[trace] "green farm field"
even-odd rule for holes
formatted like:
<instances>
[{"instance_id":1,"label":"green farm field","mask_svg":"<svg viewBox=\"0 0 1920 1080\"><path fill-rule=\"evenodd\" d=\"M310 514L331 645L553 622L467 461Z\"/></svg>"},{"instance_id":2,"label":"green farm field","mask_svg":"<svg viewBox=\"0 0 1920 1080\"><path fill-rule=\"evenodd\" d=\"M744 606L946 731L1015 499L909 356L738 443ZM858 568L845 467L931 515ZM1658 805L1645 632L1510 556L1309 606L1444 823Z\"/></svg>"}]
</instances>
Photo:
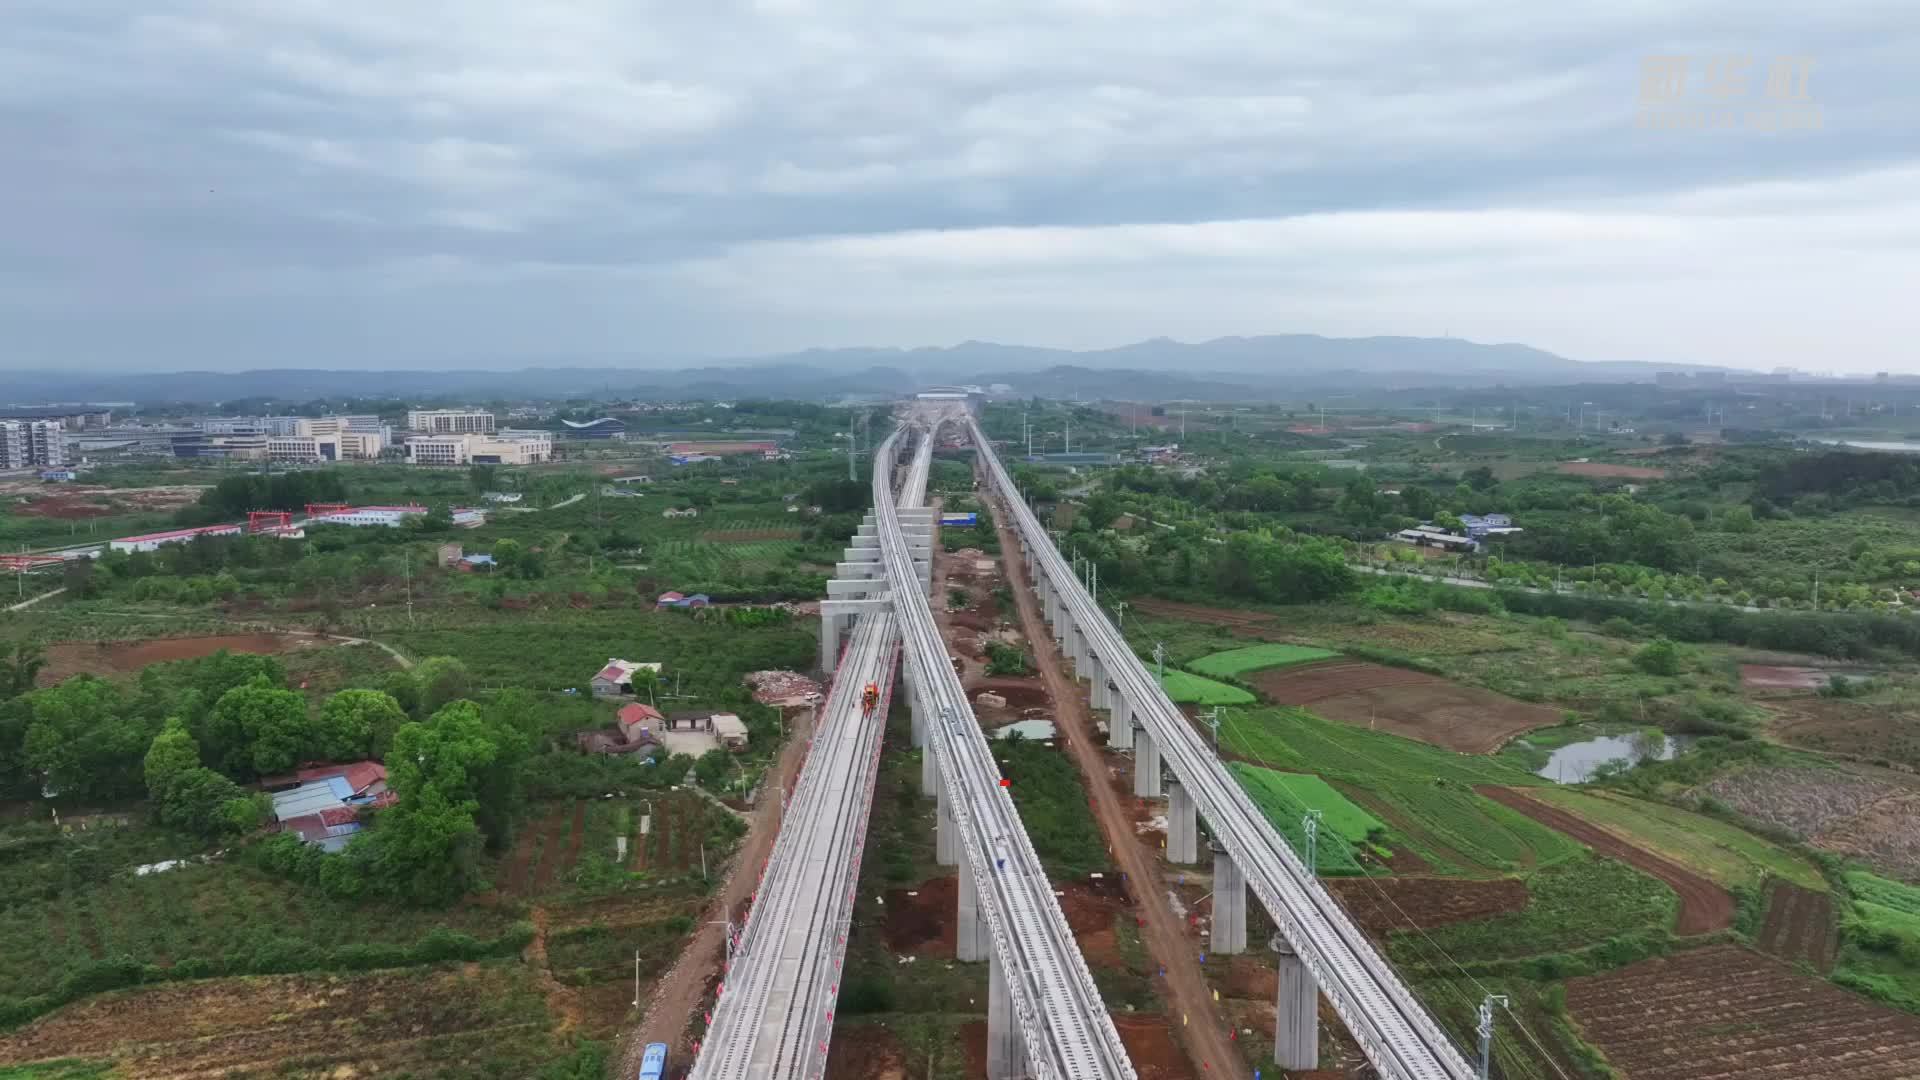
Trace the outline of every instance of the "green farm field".
<instances>
[{"instance_id":1,"label":"green farm field","mask_svg":"<svg viewBox=\"0 0 1920 1080\"><path fill-rule=\"evenodd\" d=\"M1317 847L1317 862L1322 873L1360 873L1353 849L1365 846L1371 837L1385 838L1386 825L1315 775L1284 773L1232 761L1227 768L1297 852L1304 854L1304 815L1309 809L1322 811L1324 826L1346 841L1346 845L1324 844Z\"/></svg>"},{"instance_id":2,"label":"green farm field","mask_svg":"<svg viewBox=\"0 0 1920 1080\"><path fill-rule=\"evenodd\" d=\"M1245 705L1254 703L1256 699L1251 693L1238 687L1184 672L1169 670L1162 676L1161 683L1170 699L1177 704L1220 705Z\"/></svg>"},{"instance_id":3,"label":"green farm field","mask_svg":"<svg viewBox=\"0 0 1920 1080\"><path fill-rule=\"evenodd\" d=\"M1550 829L1473 792L1474 785L1534 786L1545 782L1501 758L1459 754L1389 734L1328 722L1299 707L1227 710L1220 731L1223 753L1269 769L1314 773L1325 778L1387 827L1387 847L1411 849L1434 873L1481 877L1534 869L1568 859L1580 850L1577 844Z\"/></svg>"},{"instance_id":4,"label":"green farm field","mask_svg":"<svg viewBox=\"0 0 1920 1080\"><path fill-rule=\"evenodd\" d=\"M1708 816L1607 791L1579 791L1549 786L1531 791L1532 796L1561 807L1633 843L1695 869L1725 887L1758 886L1769 876L1779 877L1809 890L1826 891L1827 883L1816 867L1802 858L1740 828Z\"/></svg>"},{"instance_id":5,"label":"green farm field","mask_svg":"<svg viewBox=\"0 0 1920 1080\"><path fill-rule=\"evenodd\" d=\"M1253 671L1333 657L1340 654L1328 649L1279 643L1269 643L1217 652L1191 661L1187 666L1204 675L1230 677Z\"/></svg>"}]
</instances>

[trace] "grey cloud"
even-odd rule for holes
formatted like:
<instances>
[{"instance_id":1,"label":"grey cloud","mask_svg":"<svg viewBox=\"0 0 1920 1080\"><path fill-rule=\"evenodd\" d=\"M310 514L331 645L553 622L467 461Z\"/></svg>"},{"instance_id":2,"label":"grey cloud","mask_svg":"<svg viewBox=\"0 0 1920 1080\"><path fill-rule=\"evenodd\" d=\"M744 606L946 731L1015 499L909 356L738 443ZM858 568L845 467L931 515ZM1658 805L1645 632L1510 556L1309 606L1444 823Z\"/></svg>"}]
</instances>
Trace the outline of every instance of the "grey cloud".
<instances>
[{"instance_id":1,"label":"grey cloud","mask_svg":"<svg viewBox=\"0 0 1920 1080\"><path fill-rule=\"evenodd\" d=\"M16 0L0 50L0 134L12 151L0 208L0 316L16 345L0 365L255 365L271 352L286 362L394 366L471 361L477 354L662 356L865 342L910 344L994 334L1045 344L1110 344L1134 335L1289 331L1459 333L1615 358L1625 350L1743 363L1770 335L1744 328L1739 356L1710 332L1727 301L1703 280L1695 314L1649 312L1631 335L1601 308L1643 301L1648 270L1616 245L1583 244L1552 215L1723 245L1720 258L1766 259L1697 216L1763 181L1797 186L1795 200L1762 210L1766 234L1811 242L1775 219L1836 212L1906 223L1903 195L1884 186L1920 145L1911 73L1920 40L1906 5L1870 0L1823 4L1817 19L1784 0L1517 9L1480 0L1308 5L1260 0L1007 0L920 6L870 0L730 0L698 5L601 0L536 5L513 0L147 0ZM1824 130L1789 136L1641 132L1631 123L1643 56L1813 55ZM943 233L970 238L969 257L928 282L886 280L887 311L845 301ZM1876 281L1804 289L1895 342L1918 331L1902 303L1875 308ZM1814 236L1823 273L1847 274L1842 241L1898 263L1900 227ZM1418 262L1400 265L1373 239L1402 212L1468 224L1427 234ZM1320 268L1221 242L1239 221L1256 244L1318 237ZM1187 224L1207 243L1167 252L1153 227ZM1319 304L1259 302L1275 290L1297 295L1340 282ZM1785 308L1760 314L1780 341L1795 338ZM1898 361L1860 333L1863 367ZM1536 272L1584 290L1556 301ZM1472 227L1493 222L1516 232L1495 243Z\"/></svg>"}]
</instances>

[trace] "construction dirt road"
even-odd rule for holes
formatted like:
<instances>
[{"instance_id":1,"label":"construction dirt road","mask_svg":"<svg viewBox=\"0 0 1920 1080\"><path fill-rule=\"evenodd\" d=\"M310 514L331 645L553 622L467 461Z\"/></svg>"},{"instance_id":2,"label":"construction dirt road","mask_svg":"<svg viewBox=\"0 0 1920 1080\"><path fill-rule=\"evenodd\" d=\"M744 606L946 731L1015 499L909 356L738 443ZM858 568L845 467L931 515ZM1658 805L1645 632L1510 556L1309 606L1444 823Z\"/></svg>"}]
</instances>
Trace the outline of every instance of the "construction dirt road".
<instances>
[{"instance_id":1,"label":"construction dirt road","mask_svg":"<svg viewBox=\"0 0 1920 1080\"><path fill-rule=\"evenodd\" d=\"M996 499L986 498L1000 536L1003 568L1017 605L1022 627L1054 704L1056 725L1085 780L1102 833L1129 883L1143 941L1155 961L1167 972L1161 984L1171 1013L1187 1017L1187 1022L1176 1029L1197 1072L1204 1076L1250 1078L1252 1074L1230 1038L1228 1021L1217 1009L1212 991L1200 970L1197 951L1159 882L1164 878L1154 854L1141 842L1131 815L1112 786L1088 706L1045 627L1020 554L1021 546Z\"/></svg>"},{"instance_id":2,"label":"construction dirt road","mask_svg":"<svg viewBox=\"0 0 1920 1080\"><path fill-rule=\"evenodd\" d=\"M691 1041L683 1039L691 1020L717 980L724 957L724 923L731 914L739 912L758 883L760 868L770 854L778 834L781 817L781 791L791 790L804 759L815 716L810 709L789 725L788 740L773 771L763 781L763 794L725 884L704 913L676 963L655 986L640 1024L621 1043L621 1076L637 1076L644 1046L654 1042L668 1043L675 1059L690 1060ZM778 785L767 794L769 782Z\"/></svg>"}]
</instances>

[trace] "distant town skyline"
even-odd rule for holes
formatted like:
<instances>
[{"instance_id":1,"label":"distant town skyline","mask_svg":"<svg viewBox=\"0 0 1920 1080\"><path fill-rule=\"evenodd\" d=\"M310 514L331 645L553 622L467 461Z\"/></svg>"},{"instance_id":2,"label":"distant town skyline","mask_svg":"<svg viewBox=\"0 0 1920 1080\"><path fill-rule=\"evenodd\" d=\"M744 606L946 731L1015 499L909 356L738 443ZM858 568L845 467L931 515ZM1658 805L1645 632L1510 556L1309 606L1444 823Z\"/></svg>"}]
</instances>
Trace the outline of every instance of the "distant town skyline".
<instances>
[{"instance_id":1,"label":"distant town skyline","mask_svg":"<svg viewBox=\"0 0 1920 1080\"><path fill-rule=\"evenodd\" d=\"M1815 20L1783 0L1569 9L1527 20L1485 0L1412 8L1373 2L1311 10L1242 0L991 3L944 8L852 0L666 6L597 0L547 6L497 0L251 5L225 0L19 0L0 51L10 162L0 258L0 370L495 368L578 362L668 366L843 345L914 346L980 339L1083 350L1165 335L1186 340L1286 332L1443 337L1526 344L1576 359L1916 373L1920 335L1920 96L1909 79L1920 27L1884 0L1830 2Z\"/></svg>"}]
</instances>

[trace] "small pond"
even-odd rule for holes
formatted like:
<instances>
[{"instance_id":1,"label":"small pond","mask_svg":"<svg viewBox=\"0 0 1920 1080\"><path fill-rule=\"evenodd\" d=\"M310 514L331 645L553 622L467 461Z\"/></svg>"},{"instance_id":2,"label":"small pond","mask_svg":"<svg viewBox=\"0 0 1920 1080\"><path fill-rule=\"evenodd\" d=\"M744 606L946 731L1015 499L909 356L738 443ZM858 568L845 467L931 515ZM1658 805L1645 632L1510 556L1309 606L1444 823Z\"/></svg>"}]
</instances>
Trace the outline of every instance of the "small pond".
<instances>
[{"instance_id":1,"label":"small pond","mask_svg":"<svg viewBox=\"0 0 1920 1080\"><path fill-rule=\"evenodd\" d=\"M1054 739L1056 731L1055 725L1052 721L1042 720L1028 720L1014 723L995 729L991 736L996 739L1004 739L1015 733L1028 740L1045 742Z\"/></svg>"},{"instance_id":2,"label":"small pond","mask_svg":"<svg viewBox=\"0 0 1920 1080\"><path fill-rule=\"evenodd\" d=\"M1600 765L1612 760L1623 759L1632 763L1648 760L1670 760L1692 743L1696 737L1667 735L1657 732L1632 732L1624 734L1600 735L1554 749L1547 763L1537 770L1537 775L1568 784L1585 782Z\"/></svg>"}]
</instances>

